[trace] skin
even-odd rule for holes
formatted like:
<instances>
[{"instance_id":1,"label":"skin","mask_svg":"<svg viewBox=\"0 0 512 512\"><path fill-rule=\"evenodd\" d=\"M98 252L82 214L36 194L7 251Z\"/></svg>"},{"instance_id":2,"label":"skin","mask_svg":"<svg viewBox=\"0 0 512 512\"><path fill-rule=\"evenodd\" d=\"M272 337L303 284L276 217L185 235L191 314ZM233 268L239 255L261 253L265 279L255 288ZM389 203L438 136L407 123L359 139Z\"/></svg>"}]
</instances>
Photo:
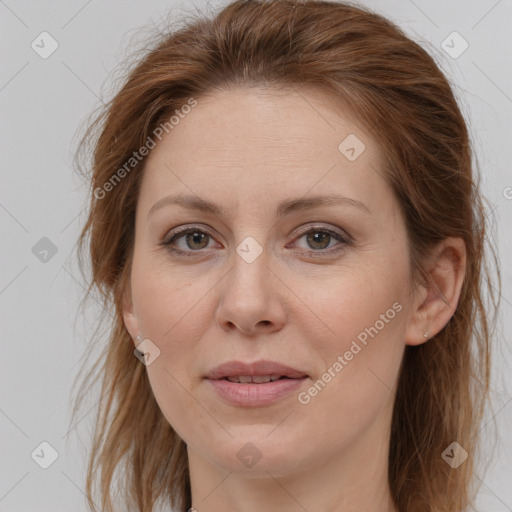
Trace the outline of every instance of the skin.
<instances>
[{"instance_id":1,"label":"skin","mask_svg":"<svg viewBox=\"0 0 512 512\"><path fill-rule=\"evenodd\" d=\"M456 310L466 263L463 241L449 238L434 248L427 264L431 277L429 287L413 286L409 279L408 240L398 202L382 176L381 154L374 140L321 93L310 91L236 88L197 98L198 104L149 154L137 206L134 255L130 285L125 294L124 322L131 335L151 340L161 353L147 368L151 386L164 416L187 444L192 488L192 506L199 511L245 510L377 512L396 511L391 499L387 479L390 423L398 373L405 346L421 344L442 329ZM239 407L225 403L202 377L208 370L225 361L271 359L302 370L311 376L300 391L305 392L346 352L364 329L374 325L397 302L402 308L307 404L300 403L296 391L272 404L254 408ZM334 193L363 202L371 212L348 205L333 205L292 212L280 219L273 214L277 203L289 199ZM225 218L168 204L147 216L154 203L171 194L192 194L229 209ZM175 240L174 247L194 254L190 257L176 255L160 244L174 227L195 224L207 237L187 240L185 236ZM352 162L337 147L352 132L365 144L365 150ZM250 264L235 250L250 235L264 251ZM262 457L250 469L239 460L236 453L250 441ZM325 228L353 238L348 244L329 237Z\"/></svg>"}]
</instances>

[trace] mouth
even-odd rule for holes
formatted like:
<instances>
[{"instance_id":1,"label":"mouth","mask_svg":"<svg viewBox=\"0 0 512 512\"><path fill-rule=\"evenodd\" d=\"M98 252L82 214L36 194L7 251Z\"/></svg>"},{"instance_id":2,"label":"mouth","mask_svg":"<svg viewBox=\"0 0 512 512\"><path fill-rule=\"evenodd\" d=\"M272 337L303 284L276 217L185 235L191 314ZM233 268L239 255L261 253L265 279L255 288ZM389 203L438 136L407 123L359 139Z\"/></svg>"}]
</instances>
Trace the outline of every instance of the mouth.
<instances>
[{"instance_id":1,"label":"mouth","mask_svg":"<svg viewBox=\"0 0 512 512\"><path fill-rule=\"evenodd\" d=\"M278 380L286 379L290 379L290 377L277 375L256 375L254 376L237 376L223 377L223 380L227 380L230 382L249 384L249 383L256 384L262 384L270 382L274 382Z\"/></svg>"},{"instance_id":2,"label":"mouth","mask_svg":"<svg viewBox=\"0 0 512 512\"><path fill-rule=\"evenodd\" d=\"M294 379L300 379L308 376L306 372L277 362L262 360L252 363L247 363L239 361L229 361L219 365L208 372L204 377L212 380L227 379L233 382L250 383L255 383L259 384L278 380L283 378Z\"/></svg>"},{"instance_id":3,"label":"mouth","mask_svg":"<svg viewBox=\"0 0 512 512\"><path fill-rule=\"evenodd\" d=\"M283 398L302 386L310 378L305 372L276 362L262 361L250 364L237 361L231 361L216 367L206 375L205 379L222 399L228 403L240 407L252 407L269 405Z\"/></svg>"}]
</instances>

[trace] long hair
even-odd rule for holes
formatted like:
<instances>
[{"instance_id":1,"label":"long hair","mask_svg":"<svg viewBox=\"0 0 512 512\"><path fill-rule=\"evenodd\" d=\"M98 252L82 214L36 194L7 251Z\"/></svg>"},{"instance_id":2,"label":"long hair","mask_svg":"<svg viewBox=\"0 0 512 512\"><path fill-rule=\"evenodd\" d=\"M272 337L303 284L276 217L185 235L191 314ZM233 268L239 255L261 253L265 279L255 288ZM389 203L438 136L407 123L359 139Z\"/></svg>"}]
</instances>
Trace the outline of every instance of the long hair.
<instances>
[{"instance_id":1,"label":"long hair","mask_svg":"<svg viewBox=\"0 0 512 512\"><path fill-rule=\"evenodd\" d=\"M427 278L422 262L431 245L448 237L462 237L466 246L467 267L458 306L445 328L427 342L415 347L407 345L401 367L391 427L388 482L399 512L461 512L472 503L474 458L478 447L478 429L488 395L490 371L490 342L494 333L490 310L498 307L486 253L485 201L479 190L468 129L449 82L427 52L385 17L347 3L323 1L249 1L237 0L210 17L199 15L178 29L164 33L127 74L120 89L89 126L76 153L91 151L91 164L81 171L91 183L88 217L78 240L81 269L85 255L91 264L88 293L99 292L104 308L113 314L103 351L81 386L73 414L77 411L87 384L101 378L101 393L87 473L86 491L89 507L96 512L94 483L99 483L100 507L105 512L114 511L112 493L117 469L122 509L150 512L159 500L185 512L192 505L186 445L163 416L152 393L145 367L133 354L133 344L122 320L122 297L129 279L134 243L134 218L145 158L132 162L133 154L154 136L155 130L192 99L200 101L201 95L232 87L264 85L279 88L309 88L324 92L368 131L384 153L385 167L383 173L397 198L405 218L414 284L425 283ZM444 461L441 453L455 440L471 455L457 470Z\"/></svg>"}]
</instances>

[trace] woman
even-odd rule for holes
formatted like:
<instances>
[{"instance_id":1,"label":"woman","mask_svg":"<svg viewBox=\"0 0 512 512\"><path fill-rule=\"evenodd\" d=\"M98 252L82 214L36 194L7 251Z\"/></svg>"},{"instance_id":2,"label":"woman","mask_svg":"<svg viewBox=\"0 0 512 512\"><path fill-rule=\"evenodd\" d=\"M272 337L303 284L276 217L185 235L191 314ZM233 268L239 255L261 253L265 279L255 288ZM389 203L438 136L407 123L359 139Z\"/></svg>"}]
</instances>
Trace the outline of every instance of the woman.
<instances>
[{"instance_id":1,"label":"woman","mask_svg":"<svg viewBox=\"0 0 512 512\"><path fill-rule=\"evenodd\" d=\"M142 58L114 99L93 124L83 145L94 139L90 214L80 238L80 249L87 245L92 264L91 288L96 286L115 313L104 360L102 397L87 478L88 505L95 511L93 482L101 469L101 510L111 511L115 472L124 467L118 488L123 509L149 511L157 507L210 512L229 510L432 512L467 510L473 497L472 476L479 424L488 390L491 326L483 299L487 273L484 257L485 226L483 204L473 173L467 127L447 80L427 53L385 18L346 3L279 1L232 2L211 19L199 19L165 36Z\"/></svg>"}]
</instances>

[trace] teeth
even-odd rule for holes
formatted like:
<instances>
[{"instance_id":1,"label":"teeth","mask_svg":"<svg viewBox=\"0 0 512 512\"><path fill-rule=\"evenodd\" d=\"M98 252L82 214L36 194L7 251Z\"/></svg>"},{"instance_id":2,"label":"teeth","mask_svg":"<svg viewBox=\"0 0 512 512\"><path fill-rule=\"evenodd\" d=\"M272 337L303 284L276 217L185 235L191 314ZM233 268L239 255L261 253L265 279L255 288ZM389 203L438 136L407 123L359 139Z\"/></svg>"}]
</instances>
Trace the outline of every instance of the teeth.
<instances>
[{"instance_id":1,"label":"teeth","mask_svg":"<svg viewBox=\"0 0 512 512\"><path fill-rule=\"evenodd\" d=\"M271 378L270 374L266 376L254 376L252 377L252 381L255 383L263 383L270 382Z\"/></svg>"},{"instance_id":2,"label":"teeth","mask_svg":"<svg viewBox=\"0 0 512 512\"><path fill-rule=\"evenodd\" d=\"M264 376L239 376L227 377L227 381L238 383L266 383L280 379L281 375L268 375Z\"/></svg>"}]
</instances>

